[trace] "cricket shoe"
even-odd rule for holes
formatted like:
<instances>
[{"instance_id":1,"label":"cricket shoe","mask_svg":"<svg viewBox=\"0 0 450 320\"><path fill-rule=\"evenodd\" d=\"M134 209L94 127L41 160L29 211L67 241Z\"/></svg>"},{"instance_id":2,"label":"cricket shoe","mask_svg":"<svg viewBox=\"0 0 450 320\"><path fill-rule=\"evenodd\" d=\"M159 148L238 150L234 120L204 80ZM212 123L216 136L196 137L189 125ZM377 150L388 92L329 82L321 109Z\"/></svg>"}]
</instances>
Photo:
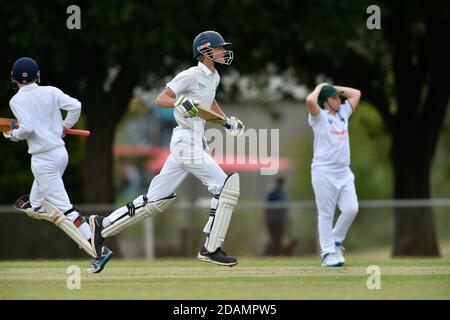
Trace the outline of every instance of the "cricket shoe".
<instances>
[{"instance_id":1,"label":"cricket shoe","mask_svg":"<svg viewBox=\"0 0 450 320\"><path fill-rule=\"evenodd\" d=\"M345 264L345 260L344 255L345 248L343 247L341 242L335 242L336 251L336 255L338 259L342 264L343 265Z\"/></svg>"},{"instance_id":2,"label":"cricket shoe","mask_svg":"<svg viewBox=\"0 0 450 320\"><path fill-rule=\"evenodd\" d=\"M89 218L89 223L91 230L91 241L92 247L97 257L101 257L103 248L104 239L101 234L103 227L102 220L103 222L104 217L95 215L91 215Z\"/></svg>"},{"instance_id":3,"label":"cricket shoe","mask_svg":"<svg viewBox=\"0 0 450 320\"><path fill-rule=\"evenodd\" d=\"M23 195L25 196L21 196L19 199L18 198L14 204L14 208L22 211L26 211L28 209L32 209L32 207L29 199L29 195Z\"/></svg>"},{"instance_id":4,"label":"cricket shoe","mask_svg":"<svg viewBox=\"0 0 450 320\"><path fill-rule=\"evenodd\" d=\"M323 256L321 266L324 267L328 268L341 267L343 266L343 263L339 261L339 260L336 253L328 253Z\"/></svg>"},{"instance_id":5,"label":"cricket shoe","mask_svg":"<svg viewBox=\"0 0 450 320\"><path fill-rule=\"evenodd\" d=\"M218 248L217 250L212 253L208 252L204 246L203 246L199 253L198 252L197 258L202 261L217 264L219 265L232 267L238 263L237 259L233 256L230 256L225 253L222 248Z\"/></svg>"},{"instance_id":6,"label":"cricket shoe","mask_svg":"<svg viewBox=\"0 0 450 320\"><path fill-rule=\"evenodd\" d=\"M100 258L92 259L92 263L91 268L87 269L88 274L89 273L100 273L104 268L110 259L113 253L112 251L105 246L104 248L103 246L102 254Z\"/></svg>"}]
</instances>

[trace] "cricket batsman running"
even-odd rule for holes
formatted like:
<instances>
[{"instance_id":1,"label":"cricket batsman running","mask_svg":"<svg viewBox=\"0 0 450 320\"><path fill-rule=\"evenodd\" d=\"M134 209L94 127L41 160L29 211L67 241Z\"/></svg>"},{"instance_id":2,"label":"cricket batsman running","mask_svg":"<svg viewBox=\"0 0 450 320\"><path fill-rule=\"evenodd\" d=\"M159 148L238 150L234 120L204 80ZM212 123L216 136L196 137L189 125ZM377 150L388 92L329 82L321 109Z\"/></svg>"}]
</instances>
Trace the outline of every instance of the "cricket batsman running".
<instances>
[{"instance_id":1,"label":"cricket batsman running","mask_svg":"<svg viewBox=\"0 0 450 320\"><path fill-rule=\"evenodd\" d=\"M190 173L199 179L213 196L211 202L210 216L203 230L207 235L203 246L197 256L200 260L230 267L239 263L235 257L227 255L223 249L223 245L229 225L233 210L237 204L239 196L239 176L236 172L227 176L219 166L205 150L206 142L204 135L205 120L197 117L198 112L197 105L209 109L226 118L224 125L228 134L238 136L243 132L244 127L241 121L234 117L227 118L214 97L220 81L220 77L215 67L215 63L230 65L233 58L233 52L226 48L230 46L218 32L208 31L199 34L193 41L193 57L198 61L198 65L183 71L170 81L156 99L156 104L163 108L174 108L174 115L178 125L174 128L170 145L170 154L161 171L151 182L146 195L142 195L115 211L105 218L98 216L91 216L92 236L94 240L94 247L97 252L103 245L103 239L117 234L125 228L149 216L154 216L164 211L175 199L175 190L186 177Z\"/></svg>"},{"instance_id":2,"label":"cricket batsman running","mask_svg":"<svg viewBox=\"0 0 450 320\"><path fill-rule=\"evenodd\" d=\"M15 142L26 139L28 146L28 152L31 156L31 169L35 179L32 186L30 194L20 197L13 206L35 219L43 219L53 223L65 232L82 249L93 258L92 266L87 272L96 273L101 272L113 253L108 248L102 247L96 252L92 249L91 236L91 231L86 219L72 205L65 189L62 177L68 163L68 154L62 137L64 129L69 129L78 121L81 111L81 102L63 93L60 89L50 86L39 86L40 74L37 63L32 58L24 57L19 59L14 63L11 73L11 82L17 93L10 99L10 107L20 126L7 132L3 132L4 137L9 140ZM61 109L67 111L66 119L62 120Z\"/></svg>"},{"instance_id":3,"label":"cricket batsman running","mask_svg":"<svg viewBox=\"0 0 450 320\"><path fill-rule=\"evenodd\" d=\"M307 97L306 102L309 114L308 121L314 132L314 147L312 166L312 183L315 195L315 200L318 212L318 228L320 241L322 262L322 267L338 267L343 266L345 262L342 244L345 238L346 234L358 211L358 203L354 181L355 177L350 168L350 152L348 126L348 120L353 113L360 99L361 94L359 90L347 87L333 86L323 83L317 86ZM333 218L337 206L342 211L333 229ZM341 104L340 94L347 100Z\"/></svg>"}]
</instances>

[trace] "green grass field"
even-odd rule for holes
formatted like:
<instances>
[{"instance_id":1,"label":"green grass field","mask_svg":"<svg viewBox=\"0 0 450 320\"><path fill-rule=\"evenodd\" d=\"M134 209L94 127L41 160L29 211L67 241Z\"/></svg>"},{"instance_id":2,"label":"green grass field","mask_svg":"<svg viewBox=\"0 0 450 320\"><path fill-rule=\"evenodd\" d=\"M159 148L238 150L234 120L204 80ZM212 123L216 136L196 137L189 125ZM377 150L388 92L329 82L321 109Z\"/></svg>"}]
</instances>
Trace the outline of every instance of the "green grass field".
<instances>
[{"instance_id":1,"label":"green grass field","mask_svg":"<svg viewBox=\"0 0 450 320\"><path fill-rule=\"evenodd\" d=\"M88 261L71 261L67 260L49 261L0 261L0 299L176 299L184 300L237 299L241 300L252 299L442 299L450 299L450 259L377 259L348 255L348 267L333 270L320 268L316 258L241 258L239 264L232 268L216 266L192 259L158 259L154 261L132 260L111 260L106 269L100 274L88 274L84 271L89 265ZM81 288L72 290L66 288L67 277L66 268L70 265L78 265L81 269ZM378 265L381 269L381 289L368 290L366 283L370 275L365 272L369 265Z\"/></svg>"}]
</instances>

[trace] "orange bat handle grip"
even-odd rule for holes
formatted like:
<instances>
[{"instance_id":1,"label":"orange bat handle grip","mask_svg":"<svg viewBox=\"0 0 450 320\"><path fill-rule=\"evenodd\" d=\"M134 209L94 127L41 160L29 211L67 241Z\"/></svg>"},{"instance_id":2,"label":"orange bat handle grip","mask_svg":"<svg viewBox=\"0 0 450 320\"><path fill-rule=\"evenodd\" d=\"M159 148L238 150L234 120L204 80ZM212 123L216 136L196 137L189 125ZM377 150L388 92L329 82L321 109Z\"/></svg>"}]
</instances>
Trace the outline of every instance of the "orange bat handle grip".
<instances>
[{"instance_id":1,"label":"orange bat handle grip","mask_svg":"<svg viewBox=\"0 0 450 320\"><path fill-rule=\"evenodd\" d=\"M91 134L89 130L85 130L71 129L64 129L64 133L66 134L75 135L86 136L90 136L90 134Z\"/></svg>"}]
</instances>

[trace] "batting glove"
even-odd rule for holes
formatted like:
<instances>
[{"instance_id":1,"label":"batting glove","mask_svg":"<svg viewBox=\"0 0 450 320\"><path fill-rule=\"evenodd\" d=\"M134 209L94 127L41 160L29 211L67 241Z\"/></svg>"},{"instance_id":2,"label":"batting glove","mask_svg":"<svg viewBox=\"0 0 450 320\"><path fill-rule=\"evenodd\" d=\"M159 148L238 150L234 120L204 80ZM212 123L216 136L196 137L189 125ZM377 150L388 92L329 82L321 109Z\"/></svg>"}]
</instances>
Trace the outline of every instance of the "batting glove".
<instances>
[{"instance_id":1,"label":"batting glove","mask_svg":"<svg viewBox=\"0 0 450 320\"><path fill-rule=\"evenodd\" d=\"M7 132L3 132L3 136L7 139L14 142L18 142L19 140L14 137L12 133L12 130L11 130Z\"/></svg>"},{"instance_id":2,"label":"batting glove","mask_svg":"<svg viewBox=\"0 0 450 320\"><path fill-rule=\"evenodd\" d=\"M181 95L176 101L174 105L176 110L181 113L184 117L188 118L195 117L198 113L198 109L196 108L194 103L183 95Z\"/></svg>"},{"instance_id":3,"label":"batting glove","mask_svg":"<svg viewBox=\"0 0 450 320\"><path fill-rule=\"evenodd\" d=\"M243 132L245 128L242 121L237 118L233 116L229 118L228 117L225 123L223 125L226 129L226 133L230 135L235 137L239 137Z\"/></svg>"}]
</instances>

